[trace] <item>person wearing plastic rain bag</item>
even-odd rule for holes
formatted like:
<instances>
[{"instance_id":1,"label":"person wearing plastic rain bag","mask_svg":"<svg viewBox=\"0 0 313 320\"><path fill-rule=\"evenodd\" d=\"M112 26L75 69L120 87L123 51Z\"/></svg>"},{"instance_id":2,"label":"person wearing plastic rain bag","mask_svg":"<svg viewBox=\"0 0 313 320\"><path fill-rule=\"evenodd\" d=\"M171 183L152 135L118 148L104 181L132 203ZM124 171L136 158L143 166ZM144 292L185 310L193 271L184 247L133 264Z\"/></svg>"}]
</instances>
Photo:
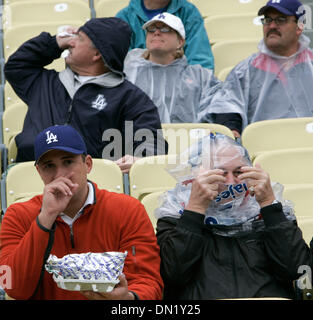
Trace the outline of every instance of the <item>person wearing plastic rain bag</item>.
<instances>
[{"instance_id":1,"label":"person wearing plastic rain bag","mask_svg":"<svg viewBox=\"0 0 313 320\"><path fill-rule=\"evenodd\" d=\"M212 133L205 137L180 156L179 163L168 170L178 181L176 187L163 195L162 203L155 213L157 218L157 235L161 256L161 272L164 282L164 299L213 299L232 298L273 297L294 298L293 280L299 278L298 267L311 261L310 251L302 237L302 233L297 226L292 203L282 199L283 186L277 183L272 183L268 174L258 165L252 166L247 151L234 140L224 135Z\"/></svg>"}]
</instances>

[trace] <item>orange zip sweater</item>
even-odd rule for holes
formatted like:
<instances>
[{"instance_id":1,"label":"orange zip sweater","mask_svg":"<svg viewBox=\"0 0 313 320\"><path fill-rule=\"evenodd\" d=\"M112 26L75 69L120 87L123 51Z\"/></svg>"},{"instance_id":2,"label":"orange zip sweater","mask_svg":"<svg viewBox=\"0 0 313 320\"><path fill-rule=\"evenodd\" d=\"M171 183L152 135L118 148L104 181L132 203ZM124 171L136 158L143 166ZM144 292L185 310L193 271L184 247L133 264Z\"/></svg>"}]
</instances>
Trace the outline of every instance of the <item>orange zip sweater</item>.
<instances>
[{"instance_id":1,"label":"orange zip sweater","mask_svg":"<svg viewBox=\"0 0 313 320\"><path fill-rule=\"evenodd\" d=\"M41 226L37 218L42 204L42 196L37 196L26 202L13 204L7 210L3 218L0 236L0 265L8 265L12 271L12 289L5 289L10 298L19 299L85 299L78 291L69 291L58 288L52 277L44 268L44 262L51 253L59 257L73 253L100 252L115 251L128 252L123 271L128 282L128 288L136 294L141 299L162 299L163 284L160 274L160 262L159 249L151 222L143 206L138 200L126 195L101 190L93 183L95 191L95 201L93 205L88 205L81 216L73 223L72 229L58 216L52 229L48 230Z\"/></svg>"}]
</instances>

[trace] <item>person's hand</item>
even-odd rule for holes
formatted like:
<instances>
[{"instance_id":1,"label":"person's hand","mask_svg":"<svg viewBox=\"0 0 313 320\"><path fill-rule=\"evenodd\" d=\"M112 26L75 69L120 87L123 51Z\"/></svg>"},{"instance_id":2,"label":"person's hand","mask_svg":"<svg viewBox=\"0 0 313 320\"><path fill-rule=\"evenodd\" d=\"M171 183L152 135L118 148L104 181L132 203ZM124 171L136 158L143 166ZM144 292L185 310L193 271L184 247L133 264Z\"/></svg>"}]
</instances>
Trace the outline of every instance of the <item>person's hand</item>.
<instances>
[{"instance_id":1,"label":"person's hand","mask_svg":"<svg viewBox=\"0 0 313 320\"><path fill-rule=\"evenodd\" d=\"M202 168L199 172L197 176L193 181L189 201L185 209L188 210L197 212L205 215L205 212L212 200L214 200L218 194L218 188L220 183L225 183L226 179L223 175L224 171L220 169L206 170Z\"/></svg>"},{"instance_id":2,"label":"person's hand","mask_svg":"<svg viewBox=\"0 0 313 320\"><path fill-rule=\"evenodd\" d=\"M71 181L72 174L66 176L57 178L50 183L45 185L43 192L42 208L38 218L41 224L48 229L50 229L58 215L64 211L68 205L73 195L76 191L78 187L78 184Z\"/></svg>"},{"instance_id":3,"label":"person's hand","mask_svg":"<svg viewBox=\"0 0 313 320\"><path fill-rule=\"evenodd\" d=\"M133 163L139 159L140 159L139 157L135 157L127 154L127 155L124 156L116 161L115 162L120 168L123 174L124 173L128 173Z\"/></svg>"},{"instance_id":4,"label":"person's hand","mask_svg":"<svg viewBox=\"0 0 313 320\"><path fill-rule=\"evenodd\" d=\"M274 193L272 189L269 174L264 171L259 164L254 165L256 166L250 167L246 166L241 168L242 173L237 177L241 180L246 180L248 185L249 190L251 195L254 195L256 200L259 204L261 208L271 204L275 199Z\"/></svg>"},{"instance_id":5,"label":"person's hand","mask_svg":"<svg viewBox=\"0 0 313 320\"><path fill-rule=\"evenodd\" d=\"M70 41L72 41L74 35L75 36L76 36L78 31L78 28L74 27L67 27L61 32L57 35L56 36L56 40L58 45L60 49L64 50L70 47Z\"/></svg>"},{"instance_id":6,"label":"person's hand","mask_svg":"<svg viewBox=\"0 0 313 320\"><path fill-rule=\"evenodd\" d=\"M128 290L128 286L126 278L124 274L123 274L118 277L120 281L111 292L103 292L85 291L81 291L82 295L91 300L134 300L134 295L130 292Z\"/></svg>"}]
</instances>

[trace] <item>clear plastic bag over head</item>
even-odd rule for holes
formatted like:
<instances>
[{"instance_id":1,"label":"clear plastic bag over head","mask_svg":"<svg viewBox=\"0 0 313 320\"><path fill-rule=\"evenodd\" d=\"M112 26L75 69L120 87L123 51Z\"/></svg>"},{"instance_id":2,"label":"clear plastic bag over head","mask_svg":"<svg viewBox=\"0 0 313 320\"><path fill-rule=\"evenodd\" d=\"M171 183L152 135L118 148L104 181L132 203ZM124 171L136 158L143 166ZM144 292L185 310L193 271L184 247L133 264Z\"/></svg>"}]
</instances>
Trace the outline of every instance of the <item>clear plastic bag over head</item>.
<instances>
[{"instance_id":1,"label":"clear plastic bag over head","mask_svg":"<svg viewBox=\"0 0 313 320\"><path fill-rule=\"evenodd\" d=\"M177 163L168 167L168 171L175 177L178 182L175 188L169 191L163 195L161 200L162 204L155 212L158 219L165 216L179 218L187 204L189 200L193 178L194 179L200 170L213 169L218 168L232 173L226 184L219 184L218 195L210 204L206 211L204 222L209 225L235 226L239 226L241 231L251 228L251 222L260 220L260 207L254 196L251 196L248 189L248 181L240 181L237 177L240 173L241 166L252 166L247 150L233 139L227 136L216 133L212 133L196 143L179 156ZM282 201L282 193L283 187L279 184L273 182L273 190L277 200ZM291 207L286 211L291 212Z\"/></svg>"}]
</instances>

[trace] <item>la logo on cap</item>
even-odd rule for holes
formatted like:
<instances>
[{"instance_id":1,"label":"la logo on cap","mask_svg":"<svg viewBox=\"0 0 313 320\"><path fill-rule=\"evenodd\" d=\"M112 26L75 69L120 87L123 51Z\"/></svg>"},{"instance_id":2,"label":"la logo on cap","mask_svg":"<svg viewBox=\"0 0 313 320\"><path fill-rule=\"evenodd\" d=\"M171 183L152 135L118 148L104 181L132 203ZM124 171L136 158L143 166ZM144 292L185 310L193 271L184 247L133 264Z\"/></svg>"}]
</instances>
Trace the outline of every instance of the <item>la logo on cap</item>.
<instances>
[{"instance_id":1,"label":"la logo on cap","mask_svg":"<svg viewBox=\"0 0 313 320\"><path fill-rule=\"evenodd\" d=\"M164 14L162 13L160 13L158 17L158 19L165 19L166 18Z\"/></svg>"},{"instance_id":2,"label":"la logo on cap","mask_svg":"<svg viewBox=\"0 0 313 320\"><path fill-rule=\"evenodd\" d=\"M53 142L58 142L57 135L54 135L52 132L48 131L46 133L47 137L46 141L48 145L49 144Z\"/></svg>"}]
</instances>

